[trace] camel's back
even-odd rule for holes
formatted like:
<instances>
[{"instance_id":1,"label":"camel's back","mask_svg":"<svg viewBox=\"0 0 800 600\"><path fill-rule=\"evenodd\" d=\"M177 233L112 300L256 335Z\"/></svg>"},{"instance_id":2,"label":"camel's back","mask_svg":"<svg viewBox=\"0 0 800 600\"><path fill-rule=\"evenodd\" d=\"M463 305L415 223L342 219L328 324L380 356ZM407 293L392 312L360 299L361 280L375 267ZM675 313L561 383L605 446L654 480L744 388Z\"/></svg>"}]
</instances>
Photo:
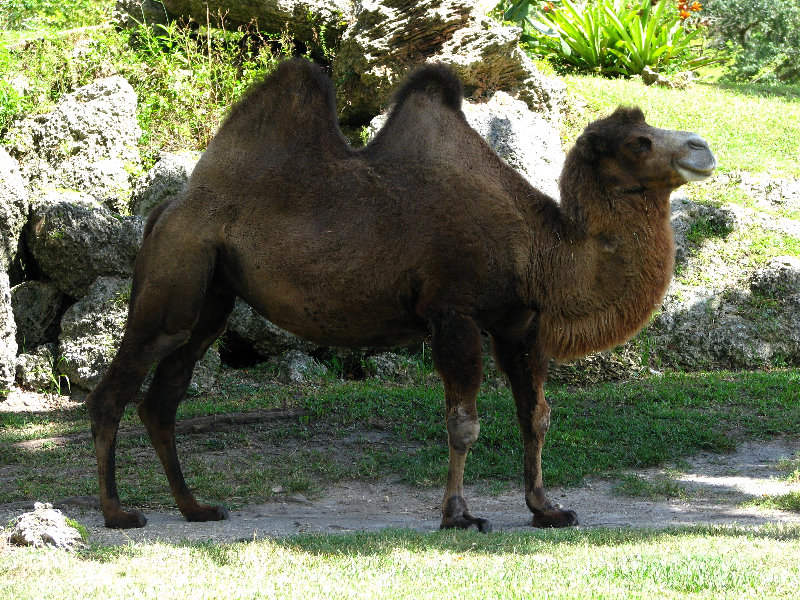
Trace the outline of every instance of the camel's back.
<instances>
[{"instance_id":1,"label":"camel's back","mask_svg":"<svg viewBox=\"0 0 800 600\"><path fill-rule=\"evenodd\" d=\"M446 79L429 84L419 78L394 109L385 129L364 151L353 151L342 141L332 108L332 90L304 71L306 63L289 62L234 110L195 169L183 198L163 212L165 229L199 239L216 248L219 274L233 290L278 325L320 343L351 344L376 343L388 335L395 343L426 333L425 315L441 306L487 313L500 311L499 304L515 302L514 285L527 269L531 244L525 218L515 202L531 190L466 123Z\"/></svg>"}]
</instances>

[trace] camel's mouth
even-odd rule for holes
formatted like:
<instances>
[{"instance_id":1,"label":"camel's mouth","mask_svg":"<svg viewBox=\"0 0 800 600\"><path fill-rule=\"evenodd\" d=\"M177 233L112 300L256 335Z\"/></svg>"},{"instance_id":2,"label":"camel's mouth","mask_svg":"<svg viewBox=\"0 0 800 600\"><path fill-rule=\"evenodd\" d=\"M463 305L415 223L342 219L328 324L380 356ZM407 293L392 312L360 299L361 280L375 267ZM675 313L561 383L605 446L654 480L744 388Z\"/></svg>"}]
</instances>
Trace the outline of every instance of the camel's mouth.
<instances>
[{"instance_id":1,"label":"camel's mouth","mask_svg":"<svg viewBox=\"0 0 800 600\"><path fill-rule=\"evenodd\" d=\"M685 142L683 147L687 152L682 156L675 159L674 168L686 182L699 181L705 180L711 177L716 166L716 160L707 143L701 137L693 136Z\"/></svg>"},{"instance_id":2,"label":"camel's mouth","mask_svg":"<svg viewBox=\"0 0 800 600\"><path fill-rule=\"evenodd\" d=\"M710 168L704 169L700 169L696 167L678 163L676 166L676 170L683 179L687 182L694 182L706 180L712 176L714 171L715 165Z\"/></svg>"}]
</instances>

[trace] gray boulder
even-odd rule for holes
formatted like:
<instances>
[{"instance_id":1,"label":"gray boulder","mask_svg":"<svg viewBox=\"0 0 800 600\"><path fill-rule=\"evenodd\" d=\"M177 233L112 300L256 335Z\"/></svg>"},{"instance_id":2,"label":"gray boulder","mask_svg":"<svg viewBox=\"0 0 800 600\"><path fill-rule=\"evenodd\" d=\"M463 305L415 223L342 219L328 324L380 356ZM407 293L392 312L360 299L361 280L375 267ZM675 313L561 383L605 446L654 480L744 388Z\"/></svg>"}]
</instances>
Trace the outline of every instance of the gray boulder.
<instances>
[{"instance_id":1,"label":"gray boulder","mask_svg":"<svg viewBox=\"0 0 800 600\"><path fill-rule=\"evenodd\" d=\"M169 16L165 7L159 0L117 0L112 15L112 19L117 26L124 28L134 28L140 25L166 25L169 21Z\"/></svg>"},{"instance_id":2,"label":"gray boulder","mask_svg":"<svg viewBox=\"0 0 800 600\"><path fill-rule=\"evenodd\" d=\"M36 502L34 506L34 510L23 514L12 520L8 534L9 542L14 545L39 547L50 546L66 550L74 550L84 546L81 532L71 524L67 520L59 510L53 509L52 504Z\"/></svg>"},{"instance_id":3,"label":"gray boulder","mask_svg":"<svg viewBox=\"0 0 800 600\"><path fill-rule=\"evenodd\" d=\"M4 270L0 270L0 399L13 384L15 377L17 347L16 336L16 330L11 301L11 293L8 275Z\"/></svg>"},{"instance_id":4,"label":"gray boulder","mask_svg":"<svg viewBox=\"0 0 800 600\"><path fill-rule=\"evenodd\" d=\"M501 157L525 177L535 187L555 198L559 197L557 181L563 166L564 158L559 133L556 127L539 113L532 112L524 102L515 99L505 92L496 92L486 104L464 103L463 109L469 123L493 148Z\"/></svg>"},{"instance_id":5,"label":"gray boulder","mask_svg":"<svg viewBox=\"0 0 800 600\"><path fill-rule=\"evenodd\" d=\"M228 319L228 333L251 346L260 357L268 358L282 354L290 350L296 350L306 354L319 348L316 345L306 341L278 327L260 315L242 300L237 299L234 309Z\"/></svg>"},{"instance_id":6,"label":"gray boulder","mask_svg":"<svg viewBox=\"0 0 800 600\"><path fill-rule=\"evenodd\" d=\"M68 309L62 318L58 352L59 356L58 371L69 379L71 385L90 391L99 381L119 348L127 316L132 280L113 277L100 277L92 284L84 298ZM220 363L219 355L215 349L210 349L198 365L189 388L189 393L198 393L209 390L213 385Z\"/></svg>"},{"instance_id":7,"label":"gray boulder","mask_svg":"<svg viewBox=\"0 0 800 600\"><path fill-rule=\"evenodd\" d=\"M790 299L800 294L800 258L792 256L780 256L770 260L766 266L755 271L750 280L750 288L753 293L772 299Z\"/></svg>"},{"instance_id":8,"label":"gray boulder","mask_svg":"<svg viewBox=\"0 0 800 600\"><path fill-rule=\"evenodd\" d=\"M16 327L16 338L19 348L24 349L34 348L47 341L53 341L57 335L58 323L58 318L65 300L64 294L52 282L32 281L25 281L11 289L11 301Z\"/></svg>"},{"instance_id":9,"label":"gray boulder","mask_svg":"<svg viewBox=\"0 0 800 600\"><path fill-rule=\"evenodd\" d=\"M131 211L137 215L146 216L161 202L172 199L182 192L190 176L200 157L200 152L184 152L180 153L167 153L161 156L151 170L137 180L134 185L131 201Z\"/></svg>"},{"instance_id":10,"label":"gray boulder","mask_svg":"<svg viewBox=\"0 0 800 600\"><path fill-rule=\"evenodd\" d=\"M326 367L308 355L298 350L289 350L279 355L274 356L266 361L266 365L278 379L291 383L302 383L316 378L326 373L327 371Z\"/></svg>"},{"instance_id":11,"label":"gray boulder","mask_svg":"<svg viewBox=\"0 0 800 600\"><path fill-rule=\"evenodd\" d=\"M693 229L699 227L708 234L724 235L742 226L741 219L734 207L730 206L716 207L696 203L680 192L673 195L671 199L671 223L675 236L676 263L685 263L691 251L692 242L689 238Z\"/></svg>"},{"instance_id":12,"label":"gray boulder","mask_svg":"<svg viewBox=\"0 0 800 600\"><path fill-rule=\"evenodd\" d=\"M559 198L558 181L564 160L564 156L557 128L540 114L530 110L526 104L504 92L497 92L485 103L464 102L462 108L469 125L479 133L495 151L502 158L525 177L535 187L555 198ZM388 112L375 117L370 123L368 133L370 140L387 121Z\"/></svg>"},{"instance_id":13,"label":"gray boulder","mask_svg":"<svg viewBox=\"0 0 800 600\"><path fill-rule=\"evenodd\" d=\"M23 353L17 356L16 373L16 380L20 387L37 391L52 391L58 388L58 381L54 370L55 344L49 344L38 347L31 353Z\"/></svg>"},{"instance_id":14,"label":"gray boulder","mask_svg":"<svg viewBox=\"0 0 800 600\"><path fill-rule=\"evenodd\" d=\"M114 277L99 277L89 288L85 296L66 311L62 318L58 352L60 359L58 367L60 373L68 377L71 385L90 390L98 383L117 351L122 335L127 316L128 301L130 297L131 280Z\"/></svg>"},{"instance_id":15,"label":"gray boulder","mask_svg":"<svg viewBox=\"0 0 800 600\"><path fill-rule=\"evenodd\" d=\"M229 27L246 26L254 24L262 31L281 33L288 31L297 38L306 41L317 41L329 45L333 45L341 33L348 20L352 2L345 0L239 0L232 2L221 0L162 0L168 12L173 15L193 19L204 25L209 17L214 25L222 21Z\"/></svg>"},{"instance_id":16,"label":"gray boulder","mask_svg":"<svg viewBox=\"0 0 800 600\"><path fill-rule=\"evenodd\" d=\"M23 228L27 221L28 215L28 194L17 162L6 152L4 148L0 146L0 270L5 271L18 270L17 259Z\"/></svg>"},{"instance_id":17,"label":"gray boulder","mask_svg":"<svg viewBox=\"0 0 800 600\"><path fill-rule=\"evenodd\" d=\"M800 363L800 322L796 317L800 308L800 291L780 299L765 297L738 287L728 287L718 291L700 287L693 292L685 288L679 298L670 298L661 313L647 330L653 342L654 355L661 366L691 370L756 368L775 365Z\"/></svg>"},{"instance_id":18,"label":"gray boulder","mask_svg":"<svg viewBox=\"0 0 800 600\"><path fill-rule=\"evenodd\" d=\"M23 119L14 123L6 135L11 153L20 163L22 173L31 189L64 188L84 192L120 212L126 212L131 189L130 173L139 169L141 165L137 144L141 131L136 117L137 97L131 85L120 76L98 80L62 97L52 112Z\"/></svg>"},{"instance_id":19,"label":"gray boulder","mask_svg":"<svg viewBox=\"0 0 800 600\"><path fill-rule=\"evenodd\" d=\"M87 195L74 192L60 192L50 191L32 208L28 246L42 273L53 281L62 292L74 298L81 298L98 276L112 276L127 277L131 276L135 258L142 241L144 223L141 217L119 217Z\"/></svg>"},{"instance_id":20,"label":"gray boulder","mask_svg":"<svg viewBox=\"0 0 800 600\"><path fill-rule=\"evenodd\" d=\"M364 370L368 375L379 379L396 381L401 380L407 380L413 377L415 369L413 362L404 356L391 352L380 352L367 357L362 361Z\"/></svg>"},{"instance_id":21,"label":"gray boulder","mask_svg":"<svg viewBox=\"0 0 800 600\"><path fill-rule=\"evenodd\" d=\"M541 110L554 118L564 100L564 86L541 75L518 45L521 31L517 28L502 27L485 16L485 8L460 0L396 0L391 2L375 0L355 2L353 21L344 34L333 67L333 78L337 83L337 96L340 115L344 120L361 119L379 114L395 88L412 68L426 62L437 61L451 65L462 79L466 94L475 99L503 90L519 96L534 110Z\"/></svg>"}]
</instances>

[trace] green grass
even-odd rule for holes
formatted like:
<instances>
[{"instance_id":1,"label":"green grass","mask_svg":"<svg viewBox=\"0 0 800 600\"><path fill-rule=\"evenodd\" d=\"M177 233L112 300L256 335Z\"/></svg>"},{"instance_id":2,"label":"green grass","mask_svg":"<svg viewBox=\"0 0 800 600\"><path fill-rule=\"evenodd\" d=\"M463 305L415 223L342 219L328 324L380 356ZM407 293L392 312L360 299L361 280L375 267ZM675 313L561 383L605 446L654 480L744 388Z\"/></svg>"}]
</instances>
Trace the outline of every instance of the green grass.
<instances>
[{"instance_id":1,"label":"green grass","mask_svg":"<svg viewBox=\"0 0 800 600\"><path fill-rule=\"evenodd\" d=\"M446 472L447 450L441 385L399 386L369 380L358 382L327 382L321 385L258 390L228 382L217 403L211 398L183 402L181 417L252 411L265 417L252 423L177 435L188 481L201 498L234 506L267 499L275 488L314 496L328 483L351 477L374 479L394 476L416 485L442 485ZM545 485L578 485L588 474L614 474L626 469L672 464L701 451L727 452L743 439L764 439L779 435L796 435L800 428L800 371L793 369L768 372L746 373L673 374L627 382L596 385L578 389L553 384L547 391L552 407L551 426L544 452ZM0 461L7 467L0 502L23 500L51 500L67 496L95 494L96 479L94 459L86 414L73 408L65 413L24 414L0 413ZM519 483L522 475L522 449L511 396L507 389L486 387L477 398L482 431L468 458L466 475L469 481ZM131 406L123 421L118 453L119 484L124 502L147 507L174 505L165 478ZM276 407L298 410L290 420L269 421L270 410ZM43 444L30 444L30 440L55 438ZM237 385L246 389L234 394Z\"/></svg>"},{"instance_id":2,"label":"green grass","mask_svg":"<svg viewBox=\"0 0 800 600\"><path fill-rule=\"evenodd\" d=\"M156 598L160 600L192 598L478 598L694 598L721 600L747 597L794 598L800 586L800 529L796 527L766 527L755 530L742 528L705 528L666 530L580 530L484 535L461 532L420 533L404 531L327 536L315 535L233 544L153 544L106 548L95 547L79 553L21 550L0 556L0 598L18 600L46 598L71 599Z\"/></svg>"},{"instance_id":3,"label":"green grass","mask_svg":"<svg viewBox=\"0 0 800 600\"><path fill-rule=\"evenodd\" d=\"M799 177L800 171L800 87L771 87L697 84L686 90L677 90L649 87L634 81L583 76L567 76L565 80L570 94L586 103L585 115L576 120L571 120L565 136L569 143L576 138L586 121L607 113L620 104L637 105L644 109L649 124L659 127L692 131L700 134L708 141L718 160L719 169L724 172L744 171Z\"/></svg>"},{"instance_id":4,"label":"green grass","mask_svg":"<svg viewBox=\"0 0 800 600\"><path fill-rule=\"evenodd\" d=\"M664 498L688 498L689 494L684 486L666 476L661 476L653 480L649 480L638 475L628 473L621 476L618 481L612 488L613 492L622 496L646 498L654 500Z\"/></svg>"}]
</instances>

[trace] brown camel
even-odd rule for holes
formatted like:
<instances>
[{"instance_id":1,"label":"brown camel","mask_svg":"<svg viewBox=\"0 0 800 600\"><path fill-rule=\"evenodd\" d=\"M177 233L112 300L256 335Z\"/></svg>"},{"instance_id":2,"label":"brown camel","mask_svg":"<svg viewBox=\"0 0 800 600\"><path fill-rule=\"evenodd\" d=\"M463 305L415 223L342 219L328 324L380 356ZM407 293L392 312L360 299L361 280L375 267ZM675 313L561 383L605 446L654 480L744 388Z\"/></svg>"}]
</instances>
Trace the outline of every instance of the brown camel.
<instances>
[{"instance_id":1,"label":"brown camel","mask_svg":"<svg viewBox=\"0 0 800 600\"><path fill-rule=\"evenodd\" d=\"M650 128L637 108L623 108L587 127L567 157L561 179L561 204L530 186L469 127L460 108L462 92L458 78L441 64L422 67L399 91L387 123L372 142L360 151L351 148L338 129L332 84L317 66L299 59L284 62L233 109L198 164L182 196L159 206L149 218L135 271L127 325L118 354L87 400L98 464L101 504L107 527L141 527L147 522L142 512L122 510L115 481L115 440L123 407L135 396L152 364L158 368L138 411L164 468L179 509L190 522L226 519L227 509L198 503L184 481L174 442L175 415L197 361L223 331L237 295L282 328L324 346L392 346L430 339L434 364L443 381L450 457L440 527L490 529L488 521L470 514L463 490L464 459L479 433L476 397L482 378L481 331L490 333L497 364L510 380L524 443L525 498L536 527L559 527L577 524L575 512L554 507L544 495L540 455L551 412L542 392L548 358L568 359L616 345L639 330L662 300L673 270L673 235L669 221L669 193L686 182L708 178L716 163L706 143L694 134Z\"/></svg>"}]
</instances>

